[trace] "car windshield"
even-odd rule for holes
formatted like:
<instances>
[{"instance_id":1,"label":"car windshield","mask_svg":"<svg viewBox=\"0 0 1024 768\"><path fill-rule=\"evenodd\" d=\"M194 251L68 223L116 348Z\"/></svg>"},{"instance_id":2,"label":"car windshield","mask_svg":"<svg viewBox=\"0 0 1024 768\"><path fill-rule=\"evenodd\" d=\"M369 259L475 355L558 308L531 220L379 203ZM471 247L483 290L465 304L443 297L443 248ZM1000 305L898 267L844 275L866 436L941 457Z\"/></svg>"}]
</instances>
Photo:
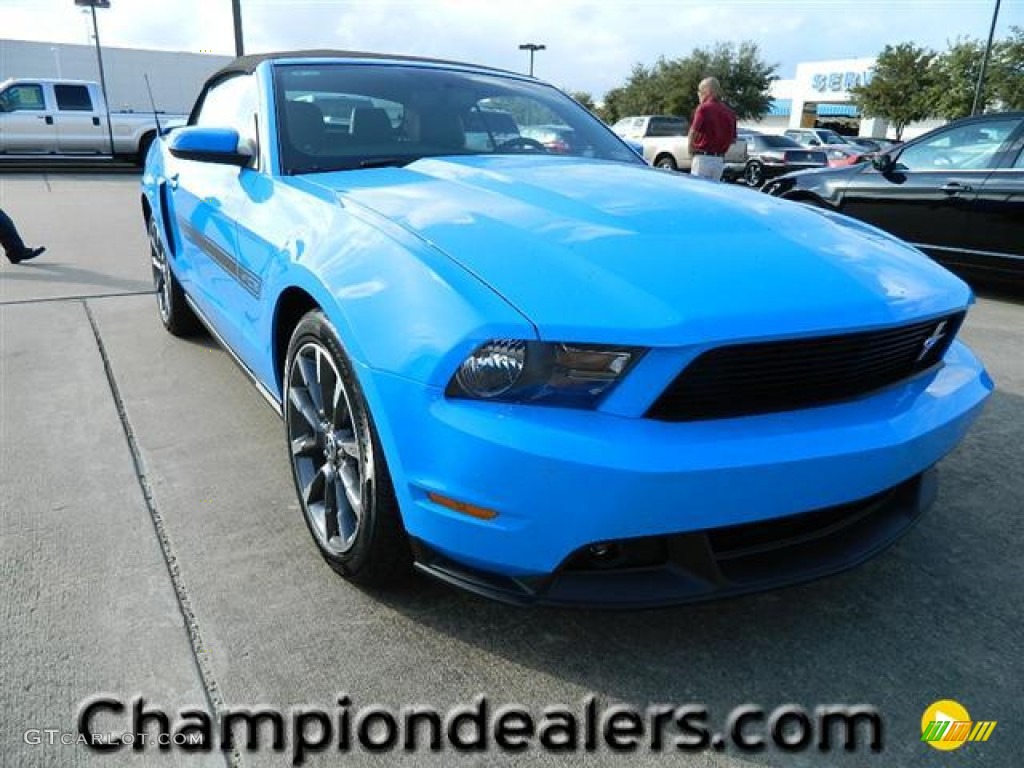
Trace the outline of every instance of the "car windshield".
<instances>
[{"instance_id":1,"label":"car windshield","mask_svg":"<svg viewBox=\"0 0 1024 768\"><path fill-rule=\"evenodd\" d=\"M313 63L276 66L274 77L283 171L287 174L353 169L406 164L425 157L490 154L558 154L638 164L642 163L635 153L585 109L553 87L513 77L412 65L352 63ZM553 125L573 140L553 144L547 137Z\"/></svg>"},{"instance_id":2,"label":"car windshield","mask_svg":"<svg viewBox=\"0 0 1024 768\"><path fill-rule=\"evenodd\" d=\"M766 134L749 136L748 141L753 143L754 147L758 150L775 149L805 149L802 145L790 138L785 136L773 135Z\"/></svg>"},{"instance_id":3,"label":"car windshield","mask_svg":"<svg viewBox=\"0 0 1024 768\"><path fill-rule=\"evenodd\" d=\"M845 145L849 143L844 137L833 131L828 130L818 131L819 138L827 145Z\"/></svg>"}]
</instances>

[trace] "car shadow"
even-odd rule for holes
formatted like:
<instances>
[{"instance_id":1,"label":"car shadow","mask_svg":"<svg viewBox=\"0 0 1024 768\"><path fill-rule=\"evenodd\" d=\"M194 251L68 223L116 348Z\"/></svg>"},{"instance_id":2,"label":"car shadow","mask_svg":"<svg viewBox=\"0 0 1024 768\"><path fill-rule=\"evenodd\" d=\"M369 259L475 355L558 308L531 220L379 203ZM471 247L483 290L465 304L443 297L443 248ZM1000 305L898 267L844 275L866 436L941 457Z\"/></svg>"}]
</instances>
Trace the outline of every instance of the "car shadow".
<instances>
[{"instance_id":1,"label":"car shadow","mask_svg":"<svg viewBox=\"0 0 1024 768\"><path fill-rule=\"evenodd\" d=\"M120 278L107 273L65 263L46 260L46 253L40 259L20 264L9 270L3 270L3 279L13 281L30 281L44 283L62 283L95 287L106 289L113 293L121 292L140 293L153 292L152 281Z\"/></svg>"},{"instance_id":2,"label":"car shadow","mask_svg":"<svg viewBox=\"0 0 1024 768\"><path fill-rule=\"evenodd\" d=\"M970 700L992 720L1024 715L1016 685L1024 675L1020 654L1022 595L1018 564L1023 541L1019 517L1024 485L1024 397L997 391L976 426L953 454L940 463L940 498L919 524L892 548L852 571L808 584L744 597L666 609L618 611L513 608L451 589L420 576L401 591L373 596L421 625L509 662L569 682L604 699L627 702L641 708L653 703L681 704L701 701L720 723L732 708L751 702L770 709L793 701L808 709L827 704L869 704L879 707L885 719L888 765L908 765L920 756L920 716L925 707L940 697ZM863 756L765 754L771 765L863 764ZM1010 739L986 745L986 764L1010 764Z\"/></svg>"}]
</instances>

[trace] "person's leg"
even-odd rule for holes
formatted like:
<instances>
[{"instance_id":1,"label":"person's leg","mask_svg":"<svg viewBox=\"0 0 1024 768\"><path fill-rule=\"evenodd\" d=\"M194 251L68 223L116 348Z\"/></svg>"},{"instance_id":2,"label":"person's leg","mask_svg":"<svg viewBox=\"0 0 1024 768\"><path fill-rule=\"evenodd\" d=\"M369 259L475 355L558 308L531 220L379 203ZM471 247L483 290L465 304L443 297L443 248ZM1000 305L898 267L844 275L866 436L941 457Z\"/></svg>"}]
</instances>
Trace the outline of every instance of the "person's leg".
<instances>
[{"instance_id":1,"label":"person's leg","mask_svg":"<svg viewBox=\"0 0 1024 768\"><path fill-rule=\"evenodd\" d=\"M710 169L708 160L713 159L705 155L696 155L692 158L691 167L691 175L710 178Z\"/></svg>"},{"instance_id":2,"label":"person's leg","mask_svg":"<svg viewBox=\"0 0 1024 768\"><path fill-rule=\"evenodd\" d=\"M25 245L18 233L14 223L8 215L0 207L0 243L4 249L8 259L15 263L26 249Z\"/></svg>"},{"instance_id":3,"label":"person's leg","mask_svg":"<svg viewBox=\"0 0 1024 768\"><path fill-rule=\"evenodd\" d=\"M720 181L722 177L724 169L724 159L721 157L708 156L704 158L707 161L705 165L707 171L705 175L709 178L715 181Z\"/></svg>"},{"instance_id":4,"label":"person's leg","mask_svg":"<svg viewBox=\"0 0 1024 768\"><path fill-rule=\"evenodd\" d=\"M20 236L13 221L4 211L0 208L0 242L9 261L14 265L34 258L46 251L45 247L27 248Z\"/></svg>"},{"instance_id":5,"label":"person's leg","mask_svg":"<svg viewBox=\"0 0 1024 768\"><path fill-rule=\"evenodd\" d=\"M697 155L692 158L691 169L691 175L699 176L705 178L716 181L720 181L724 170L724 158L710 155Z\"/></svg>"}]
</instances>

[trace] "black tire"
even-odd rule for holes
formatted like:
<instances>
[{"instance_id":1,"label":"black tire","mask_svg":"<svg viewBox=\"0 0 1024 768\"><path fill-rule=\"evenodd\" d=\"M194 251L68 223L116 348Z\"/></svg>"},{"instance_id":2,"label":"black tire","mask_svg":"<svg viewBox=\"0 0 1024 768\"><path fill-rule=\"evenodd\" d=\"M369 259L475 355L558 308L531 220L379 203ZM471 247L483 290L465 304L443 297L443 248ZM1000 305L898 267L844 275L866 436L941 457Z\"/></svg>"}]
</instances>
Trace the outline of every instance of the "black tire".
<instances>
[{"instance_id":1,"label":"black tire","mask_svg":"<svg viewBox=\"0 0 1024 768\"><path fill-rule=\"evenodd\" d=\"M185 293L170 267L168 262L167 251L154 216L150 214L148 222L148 232L150 241L152 273L160 318L166 330L173 335L179 337L193 336L202 330L201 323L186 301Z\"/></svg>"},{"instance_id":2,"label":"black tire","mask_svg":"<svg viewBox=\"0 0 1024 768\"><path fill-rule=\"evenodd\" d=\"M285 363L283 405L289 461L303 517L319 551L327 563L343 577L364 587L383 587L402 581L411 570L412 556L387 465L368 407L337 333L323 313L317 310L306 313L292 334Z\"/></svg>"},{"instance_id":3,"label":"black tire","mask_svg":"<svg viewBox=\"0 0 1024 768\"><path fill-rule=\"evenodd\" d=\"M673 156L669 154L665 154L656 158L654 165L658 168L676 171L679 169Z\"/></svg>"},{"instance_id":4,"label":"black tire","mask_svg":"<svg viewBox=\"0 0 1024 768\"><path fill-rule=\"evenodd\" d=\"M756 188L760 188L765 182L764 167L760 161L755 159L748 162L744 168L743 179L747 185Z\"/></svg>"},{"instance_id":5,"label":"black tire","mask_svg":"<svg viewBox=\"0 0 1024 768\"><path fill-rule=\"evenodd\" d=\"M136 164L141 167L145 167L146 158L150 147L155 139L155 131L151 131L143 135L140 140L138 153L136 157Z\"/></svg>"}]
</instances>

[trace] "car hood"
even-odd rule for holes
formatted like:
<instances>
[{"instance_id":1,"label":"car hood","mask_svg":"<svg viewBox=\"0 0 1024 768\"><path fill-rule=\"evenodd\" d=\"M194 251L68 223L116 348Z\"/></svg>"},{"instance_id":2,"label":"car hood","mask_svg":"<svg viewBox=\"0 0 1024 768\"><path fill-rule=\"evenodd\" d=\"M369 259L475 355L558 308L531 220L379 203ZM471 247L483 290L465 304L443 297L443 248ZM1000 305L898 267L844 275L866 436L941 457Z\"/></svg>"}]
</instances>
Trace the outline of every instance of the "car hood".
<instances>
[{"instance_id":1,"label":"car hood","mask_svg":"<svg viewBox=\"0 0 1024 768\"><path fill-rule=\"evenodd\" d=\"M738 187L624 163L539 156L428 158L400 167L320 174L307 178L334 191L343 205L371 216L384 216L448 255L506 299L536 325L540 338L662 345L850 329L890 324L961 308L970 300L967 286L915 250L862 223Z\"/></svg>"}]
</instances>

